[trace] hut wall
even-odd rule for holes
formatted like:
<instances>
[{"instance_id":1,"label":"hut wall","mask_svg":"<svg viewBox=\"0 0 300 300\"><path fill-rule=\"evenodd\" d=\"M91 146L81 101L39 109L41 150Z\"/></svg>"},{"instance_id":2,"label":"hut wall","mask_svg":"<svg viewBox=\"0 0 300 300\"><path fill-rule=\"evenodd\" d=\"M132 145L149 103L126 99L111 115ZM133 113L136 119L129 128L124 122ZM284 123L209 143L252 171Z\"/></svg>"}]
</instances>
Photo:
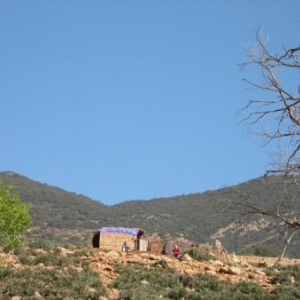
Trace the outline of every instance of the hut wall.
<instances>
[{"instance_id":1,"label":"hut wall","mask_svg":"<svg viewBox=\"0 0 300 300\"><path fill-rule=\"evenodd\" d=\"M100 249L111 250L118 251L122 251L122 246L125 241L129 247L129 251L136 250L138 246L138 241L137 236L134 236L129 234L123 233L110 232L108 233L101 233L100 236L100 241L99 246L100 244Z\"/></svg>"},{"instance_id":2,"label":"hut wall","mask_svg":"<svg viewBox=\"0 0 300 300\"><path fill-rule=\"evenodd\" d=\"M139 251L147 251L148 249L148 241L143 239L140 239L139 242Z\"/></svg>"},{"instance_id":3,"label":"hut wall","mask_svg":"<svg viewBox=\"0 0 300 300\"><path fill-rule=\"evenodd\" d=\"M159 255L157 254L161 254L162 247L162 243L159 241L157 242L153 242L149 243L148 249L151 253L155 254Z\"/></svg>"}]
</instances>

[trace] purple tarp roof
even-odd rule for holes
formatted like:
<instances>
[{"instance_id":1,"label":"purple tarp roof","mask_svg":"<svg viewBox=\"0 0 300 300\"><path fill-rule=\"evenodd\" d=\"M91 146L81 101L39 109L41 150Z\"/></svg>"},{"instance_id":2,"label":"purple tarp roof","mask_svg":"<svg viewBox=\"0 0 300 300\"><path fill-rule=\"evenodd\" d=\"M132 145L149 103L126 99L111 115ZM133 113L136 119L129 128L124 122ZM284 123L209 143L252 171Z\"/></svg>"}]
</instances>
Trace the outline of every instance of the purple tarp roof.
<instances>
[{"instance_id":1,"label":"purple tarp roof","mask_svg":"<svg viewBox=\"0 0 300 300\"><path fill-rule=\"evenodd\" d=\"M115 227L102 227L100 230L101 233L123 233L132 235L136 236L140 234L140 233L144 233L143 230L135 228L131 228Z\"/></svg>"}]
</instances>

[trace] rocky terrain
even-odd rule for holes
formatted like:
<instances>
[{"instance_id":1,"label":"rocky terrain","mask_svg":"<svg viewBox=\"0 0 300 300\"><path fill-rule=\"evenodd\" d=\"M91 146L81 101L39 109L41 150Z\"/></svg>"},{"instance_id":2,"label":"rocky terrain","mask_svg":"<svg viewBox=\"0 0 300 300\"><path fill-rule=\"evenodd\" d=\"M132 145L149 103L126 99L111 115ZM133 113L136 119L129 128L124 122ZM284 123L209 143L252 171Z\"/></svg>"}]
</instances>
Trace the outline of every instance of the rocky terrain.
<instances>
[{"instance_id":1,"label":"rocky terrain","mask_svg":"<svg viewBox=\"0 0 300 300\"><path fill-rule=\"evenodd\" d=\"M265 272L265 268L273 266L277 259L273 258L255 257L229 256L230 262L214 261L196 261L188 257L179 260L169 256L159 255L155 255L147 253L118 253L113 251L106 253L97 251L97 255L91 262L94 268L100 275L105 285L108 287L111 282L117 277L117 273L114 272L114 265L118 263L129 263L138 264L150 267L155 261L165 260L169 266L176 270L180 273L193 276L200 273L217 276L220 280L225 281L230 284L233 284L239 281L252 281L257 283L262 286L265 290L270 291L274 288ZM300 260L292 259L284 259L281 263L282 265L299 264ZM111 290L112 299L116 299L117 294L117 290ZM291 284L293 280L291 277Z\"/></svg>"},{"instance_id":2,"label":"rocky terrain","mask_svg":"<svg viewBox=\"0 0 300 300\"><path fill-rule=\"evenodd\" d=\"M221 280L229 284L233 284L240 281L251 281L257 283L263 287L266 291L270 292L275 288L266 272L267 268L273 266L277 258L267 258L263 257L227 255L226 261L215 260L209 261L196 261L187 255L184 255L180 260L173 257L164 255L156 255L146 252L134 252L124 253L113 251L106 252L90 248L90 250L94 254L90 256L84 255L80 258L89 263L90 267L98 273L104 285L109 292L107 297L101 296L102 300L108 299L110 300L117 299L119 291L112 288L110 284L117 278L118 274L115 269L117 264L134 264L143 266L147 268L151 268L155 262L164 261L172 268L183 274L193 276L200 273L217 276ZM48 268L41 263L37 266L23 266L16 255L0 252L0 259L2 266L13 266L14 268L39 267ZM285 259L279 264L286 265L299 264L300 261L295 259ZM73 250L60 248L60 256L66 256L71 255ZM12 297L11 300L18 300L23 299L20 297ZM289 279L291 286L294 280L291 276ZM79 269L83 267L79 266L75 267ZM147 284L145 281L140 284Z\"/></svg>"}]
</instances>

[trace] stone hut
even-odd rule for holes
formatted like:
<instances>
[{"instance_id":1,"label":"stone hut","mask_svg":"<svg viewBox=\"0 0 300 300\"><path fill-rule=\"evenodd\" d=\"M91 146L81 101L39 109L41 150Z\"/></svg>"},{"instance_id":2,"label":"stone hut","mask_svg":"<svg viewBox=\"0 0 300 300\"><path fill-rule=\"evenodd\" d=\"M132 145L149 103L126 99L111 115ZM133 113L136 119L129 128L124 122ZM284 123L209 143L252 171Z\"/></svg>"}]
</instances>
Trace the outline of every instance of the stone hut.
<instances>
[{"instance_id":1,"label":"stone hut","mask_svg":"<svg viewBox=\"0 0 300 300\"><path fill-rule=\"evenodd\" d=\"M102 250L108 250L121 251L123 243L126 242L129 247L129 251L142 251L147 250L147 245L148 247L147 241L141 239L145 232L142 229L136 228L112 227L103 227L94 234L92 244L93 242L93 247L98 247Z\"/></svg>"}]
</instances>

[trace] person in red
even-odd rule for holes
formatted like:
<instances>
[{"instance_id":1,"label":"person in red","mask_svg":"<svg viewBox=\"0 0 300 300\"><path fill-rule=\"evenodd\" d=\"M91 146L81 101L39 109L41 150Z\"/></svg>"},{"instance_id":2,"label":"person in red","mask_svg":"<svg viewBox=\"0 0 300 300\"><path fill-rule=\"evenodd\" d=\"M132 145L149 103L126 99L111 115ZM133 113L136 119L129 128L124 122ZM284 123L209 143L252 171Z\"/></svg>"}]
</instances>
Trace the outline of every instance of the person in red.
<instances>
[{"instance_id":1,"label":"person in red","mask_svg":"<svg viewBox=\"0 0 300 300\"><path fill-rule=\"evenodd\" d=\"M178 246L176 244L173 249L173 253L175 258L178 258L180 251Z\"/></svg>"}]
</instances>

